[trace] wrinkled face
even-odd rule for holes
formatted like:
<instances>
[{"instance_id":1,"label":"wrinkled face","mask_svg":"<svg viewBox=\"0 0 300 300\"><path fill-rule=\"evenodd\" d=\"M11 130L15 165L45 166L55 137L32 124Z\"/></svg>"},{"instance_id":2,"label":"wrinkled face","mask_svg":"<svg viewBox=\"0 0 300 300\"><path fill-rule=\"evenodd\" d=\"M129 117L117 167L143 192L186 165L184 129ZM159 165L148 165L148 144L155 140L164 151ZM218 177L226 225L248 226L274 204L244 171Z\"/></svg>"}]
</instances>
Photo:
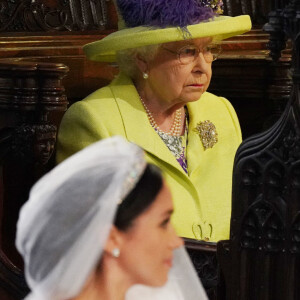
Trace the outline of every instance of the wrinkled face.
<instances>
[{"instance_id":1,"label":"wrinkled face","mask_svg":"<svg viewBox=\"0 0 300 300\"><path fill-rule=\"evenodd\" d=\"M149 78L147 79L147 83L155 96L164 101L175 104L176 103L184 104L188 102L197 101L208 88L212 76L211 62L208 63L201 52L195 60L196 61L186 64L182 64L178 59L176 52L186 46L191 45L198 47L199 49L203 49L211 43L211 38L201 38L188 41L182 41L163 44L159 49L157 54L153 60L147 63L148 72ZM165 50L167 47L170 51Z\"/></svg>"},{"instance_id":2,"label":"wrinkled face","mask_svg":"<svg viewBox=\"0 0 300 300\"><path fill-rule=\"evenodd\" d=\"M118 259L120 265L126 273L131 277L132 283L149 285L150 286L162 286L167 280L169 271L172 265L173 253L174 249L182 245L182 240L176 234L173 227L170 222L170 218L173 210L173 205L170 192L167 186L164 184L156 199L146 211L136 218L132 227L127 231L122 233L124 241L121 251L120 257Z\"/></svg>"}]
</instances>

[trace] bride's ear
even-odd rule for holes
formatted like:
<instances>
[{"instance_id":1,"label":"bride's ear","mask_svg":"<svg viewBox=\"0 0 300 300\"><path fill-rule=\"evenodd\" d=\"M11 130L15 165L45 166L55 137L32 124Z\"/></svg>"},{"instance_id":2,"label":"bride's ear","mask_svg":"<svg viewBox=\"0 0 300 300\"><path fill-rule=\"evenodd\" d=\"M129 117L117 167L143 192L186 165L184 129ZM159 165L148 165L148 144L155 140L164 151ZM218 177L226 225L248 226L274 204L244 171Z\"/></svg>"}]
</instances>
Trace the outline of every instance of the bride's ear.
<instances>
[{"instance_id":1,"label":"bride's ear","mask_svg":"<svg viewBox=\"0 0 300 300\"><path fill-rule=\"evenodd\" d=\"M117 251L114 249L121 249L124 242L123 243L124 238L122 236L121 232L113 225L110 232L109 236L104 247L104 251L114 256L114 251Z\"/></svg>"}]
</instances>

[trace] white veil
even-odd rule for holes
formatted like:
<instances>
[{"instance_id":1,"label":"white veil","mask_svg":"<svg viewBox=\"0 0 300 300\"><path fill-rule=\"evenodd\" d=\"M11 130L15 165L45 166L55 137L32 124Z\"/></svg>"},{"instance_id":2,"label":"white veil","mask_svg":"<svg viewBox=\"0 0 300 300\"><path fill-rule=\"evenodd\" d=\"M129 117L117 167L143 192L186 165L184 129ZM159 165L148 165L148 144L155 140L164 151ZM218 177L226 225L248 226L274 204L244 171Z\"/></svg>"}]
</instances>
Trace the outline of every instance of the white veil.
<instances>
[{"instance_id":1,"label":"white veil","mask_svg":"<svg viewBox=\"0 0 300 300\"><path fill-rule=\"evenodd\" d=\"M22 208L17 226L16 244L25 261L25 276L31 291L25 300L64 300L75 297L79 293L101 257L104 246L112 225L118 205L134 187L143 173L146 166L143 151L137 146L127 142L122 137L114 137L96 143L77 153L60 164L36 183L30 193L29 199ZM168 283L163 288L154 288L142 286L134 286L129 290L126 300L143 299L186 299L207 299L191 263L183 247L175 253L174 266L171 270Z\"/></svg>"}]
</instances>

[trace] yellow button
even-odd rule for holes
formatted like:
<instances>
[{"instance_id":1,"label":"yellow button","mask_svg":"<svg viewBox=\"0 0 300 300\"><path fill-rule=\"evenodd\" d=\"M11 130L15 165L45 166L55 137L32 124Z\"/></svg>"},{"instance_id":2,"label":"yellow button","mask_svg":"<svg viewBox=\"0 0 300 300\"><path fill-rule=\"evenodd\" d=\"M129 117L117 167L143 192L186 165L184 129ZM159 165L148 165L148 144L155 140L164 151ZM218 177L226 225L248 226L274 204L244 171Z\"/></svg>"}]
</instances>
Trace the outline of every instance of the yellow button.
<instances>
[{"instance_id":1,"label":"yellow button","mask_svg":"<svg viewBox=\"0 0 300 300\"><path fill-rule=\"evenodd\" d=\"M204 241L208 242L209 240L209 238L208 237L204 237Z\"/></svg>"}]
</instances>

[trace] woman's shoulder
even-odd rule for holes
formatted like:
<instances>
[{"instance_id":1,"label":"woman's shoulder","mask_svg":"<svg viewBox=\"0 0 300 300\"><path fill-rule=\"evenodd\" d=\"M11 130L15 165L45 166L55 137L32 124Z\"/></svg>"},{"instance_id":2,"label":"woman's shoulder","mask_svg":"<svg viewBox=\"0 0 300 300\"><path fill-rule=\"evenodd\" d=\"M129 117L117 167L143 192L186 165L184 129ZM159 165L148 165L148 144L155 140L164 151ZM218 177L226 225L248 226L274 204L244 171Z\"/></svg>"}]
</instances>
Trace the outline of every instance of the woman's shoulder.
<instances>
[{"instance_id":1,"label":"woman's shoulder","mask_svg":"<svg viewBox=\"0 0 300 300\"><path fill-rule=\"evenodd\" d=\"M195 122L199 122L199 120L210 120L215 124L219 124L223 128L229 129L233 129L241 141L241 134L240 127L237 115L232 105L226 98L217 96L209 92L205 92L198 101L190 103L188 105L190 115L195 118Z\"/></svg>"},{"instance_id":2,"label":"woman's shoulder","mask_svg":"<svg viewBox=\"0 0 300 300\"><path fill-rule=\"evenodd\" d=\"M111 90L109 85L107 86L105 86L93 92L80 101L80 102L91 105L103 105L110 101L111 103L114 98Z\"/></svg>"},{"instance_id":3,"label":"woman's shoulder","mask_svg":"<svg viewBox=\"0 0 300 300\"><path fill-rule=\"evenodd\" d=\"M219 112L220 114L227 113L228 113L235 118L236 118L236 113L234 108L230 102L226 98L219 96L216 95L209 92L205 92L198 101L195 102L196 105L195 105L194 109L202 111L212 111L215 113Z\"/></svg>"},{"instance_id":4,"label":"woman's shoulder","mask_svg":"<svg viewBox=\"0 0 300 300\"><path fill-rule=\"evenodd\" d=\"M202 96L198 102L201 105L217 106L221 108L225 108L232 107L231 103L225 98L220 96L218 96L209 92L205 92Z\"/></svg>"},{"instance_id":5,"label":"woman's shoulder","mask_svg":"<svg viewBox=\"0 0 300 300\"><path fill-rule=\"evenodd\" d=\"M212 114L216 119L221 120L223 125L232 126L234 127L240 141L241 141L241 131L239 122L238 117L234 108L230 102L226 98L214 95L214 94L207 92L206 91L198 102L199 106L199 110L203 110L207 112L208 114Z\"/></svg>"},{"instance_id":6,"label":"woman's shoulder","mask_svg":"<svg viewBox=\"0 0 300 300\"><path fill-rule=\"evenodd\" d=\"M115 94L115 90L122 90L122 95L124 99L128 93L128 87L132 87L132 82L128 78L121 74L119 74L110 84L98 89L90 94L80 101L79 101L71 106L78 106L88 108L96 109L100 109L103 111L107 111L114 108L115 110L117 107L117 100Z\"/></svg>"},{"instance_id":7,"label":"woman's shoulder","mask_svg":"<svg viewBox=\"0 0 300 300\"><path fill-rule=\"evenodd\" d=\"M78 112L81 114L85 111L97 112L97 114L101 114L113 110L113 111L117 109L117 105L115 99L109 86L105 86L93 92L87 96L83 99L74 103L71 105L66 113L71 114Z\"/></svg>"}]
</instances>

